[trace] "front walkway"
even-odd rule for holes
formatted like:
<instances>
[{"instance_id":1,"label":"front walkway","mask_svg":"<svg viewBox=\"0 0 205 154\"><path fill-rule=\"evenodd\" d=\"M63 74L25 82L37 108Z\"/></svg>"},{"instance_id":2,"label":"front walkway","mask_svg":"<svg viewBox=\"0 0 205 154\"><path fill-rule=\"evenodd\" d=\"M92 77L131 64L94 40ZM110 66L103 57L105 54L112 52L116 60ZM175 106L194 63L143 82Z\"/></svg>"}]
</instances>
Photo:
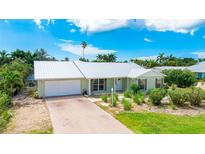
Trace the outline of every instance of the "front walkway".
<instances>
[{"instance_id":1,"label":"front walkway","mask_svg":"<svg viewBox=\"0 0 205 154\"><path fill-rule=\"evenodd\" d=\"M91 102L86 98L82 96L68 96L70 97L65 97L47 98L46 101L50 114L54 130L54 133L84 133L82 134L91 133L110 133L125 134L132 133L131 131L113 117L109 114L100 108L95 104Z\"/></svg>"}]
</instances>

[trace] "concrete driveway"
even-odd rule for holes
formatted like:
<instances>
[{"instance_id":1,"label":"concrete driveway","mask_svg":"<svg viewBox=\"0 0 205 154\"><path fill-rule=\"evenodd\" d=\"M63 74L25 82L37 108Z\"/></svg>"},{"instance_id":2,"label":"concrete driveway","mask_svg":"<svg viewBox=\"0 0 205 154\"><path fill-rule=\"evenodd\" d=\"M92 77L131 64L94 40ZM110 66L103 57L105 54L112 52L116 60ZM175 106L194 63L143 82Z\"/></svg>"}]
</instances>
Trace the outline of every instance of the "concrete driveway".
<instances>
[{"instance_id":1,"label":"concrete driveway","mask_svg":"<svg viewBox=\"0 0 205 154\"><path fill-rule=\"evenodd\" d=\"M47 98L46 101L50 114L52 123L54 128L54 133L79 133L83 134L90 133L115 133L122 134L133 133L129 130L122 124L114 118L109 114L100 108L95 104L91 102L86 98L82 96L69 96L67 97L63 97Z\"/></svg>"}]
</instances>

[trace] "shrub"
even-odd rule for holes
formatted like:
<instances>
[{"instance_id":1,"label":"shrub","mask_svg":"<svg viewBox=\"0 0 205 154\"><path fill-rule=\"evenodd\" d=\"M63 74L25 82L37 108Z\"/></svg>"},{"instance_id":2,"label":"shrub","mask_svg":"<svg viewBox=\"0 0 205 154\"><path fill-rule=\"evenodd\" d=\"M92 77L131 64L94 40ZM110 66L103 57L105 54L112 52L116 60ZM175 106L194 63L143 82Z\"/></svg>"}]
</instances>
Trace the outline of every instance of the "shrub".
<instances>
[{"instance_id":1,"label":"shrub","mask_svg":"<svg viewBox=\"0 0 205 154\"><path fill-rule=\"evenodd\" d=\"M171 103L170 106L173 110L176 110L177 109L175 104Z\"/></svg>"},{"instance_id":2,"label":"shrub","mask_svg":"<svg viewBox=\"0 0 205 154\"><path fill-rule=\"evenodd\" d=\"M139 92L138 93L134 95L133 100L134 102L140 105L141 104L144 102L144 93L140 92Z\"/></svg>"},{"instance_id":3,"label":"shrub","mask_svg":"<svg viewBox=\"0 0 205 154\"><path fill-rule=\"evenodd\" d=\"M108 96L106 95L101 95L101 97L102 101L107 102L108 102Z\"/></svg>"},{"instance_id":4,"label":"shrub","mask_svg":"<svg viewBox=\"0 0 205 154\"><path fill-rule=\"evenodd\" d=\"M122 99L122 105L123 103L124 110L129 111L127 110L131 110L132 106L130 101L125 98Z\"/></svg>"},{"instance_id":5,"label":"shrub","mask_svg":"<svg viewBox=\"0 0 205 154\"><path fill-rule=\"evenodd\" d=\"M134 83L133 82L130 86L130 90L133 95L137 93L138 93L139 89L140 90L138 85Z\"/></svg>"},{"instance_id":6,"label":"shrub","mask_svg":"<svg viewBox=\"0 0 205 154\"><path fill-rule=\"evenodd\" d=\"M112 106L115 107L117 106L117 98L115 97L114 96Z\"/></svg>"},{"instance_id":7,"label":"shrub","mask_svg":"<svg viewBox=\"0 0 205 154\"><path fill-rule=\"evenodd\" d=\"M117 105L117 99L114 95L113 99L113 103L112 101L112 97L110 97L109 101L111 104L111 106L116 107Z\"/></svg>"},{"instance_id":8,"label":"shrub","mask_svg":"<svg viewBox=\"0 0 205 154\"><path fill-rule=\"evenodd\" d=\"M7 121L12 117L12 113L8 110L5 111L1 114L3 115L1 115L4 120Z\"/></svg>"},{"instance_id":9,"label":"shrub","mask_svg":"<svg viewBox=\"0 0 205 154\"><path fill-rule=\"evenodd\" d=\"M2 133L6 126L7 122L7 121L2 118L4 117L0 117L0 133Z\"/></svg>"},{"instance_id":10,"label":"shrub","mask_svg":"<svg viewBox=\"0 0 205 154\"><path fill-rule=\"evenodd\" d=\"M191 86L192 85L197 81L195 74L195 73L192 72L188 70L165 70L162 72L166 75L164 79L165 83L167 83L170 87L172 84L176 84L178 87L182 87L182 88Z\"/></svg>"},{"instance_id":11,"label":"shrub","mask_svg":"<svg viewBox=\"0 0 205 154\"><path fill-rule=\"evenodd\" d=\"M7 124L9 121L9 120L12 116L11 112L7 109L6 109L2 110L2 112L0 114L0 133L2 133L4 129L5 129Z\"/></svg>"},{"instance_id":12,"label":"shrub","mask_svg":"<svg viewBox=\"0 0 205 154\"><path fill-rule=\"evenodd\" d=\"M195 105L199 106L202 102L202 101L205 97L205 93L201 88L193 87L191 89L190 87L188 91L187 89L187 101L189 101L191 105Z\"/></svg>"},{"instance_id":13,"label":"shrub","mask_svg":"<svg viewBox=\"0 0 205 154\"><path fill-rule=\"evenodd\" d=\"M173 89L174 91L177 87L177 85L173 84L171 86L172 91Z\"/></svg>"},{"instance_id":14,"label":"shrub","mask_svg":"<svg viewBox=\"0 0 205 154\"><path fill-rule=\"evenodd\" d=\"M155 105L160 105L161 104L161 100L166 96L166 90L162 88L157 88L152 90L151 90L149 94L149 100Z\"/></svg>"},{"instance_id":15,"label":"shrub","mask_svg":"<svg viewBox=\"0 0 205 154\"><path fill-rule=\"evenodd\" d=\"M38 93L38 91L34 91L36 92L33 92L32 96L36 99L39 99L40 97Z\"/></svg>"},{"instance_id":16,"label":"shrub","mask_svg":"<svg viewBox=\"0 0 205 154\"><path fill-rule=\"evenodd\" d=\"M7 94L4 92L0 92L0 108L7 108L11 106L11 97Z\"/></svg>"},{"instance_id":17,"label":"shrub","mask_svg":"<svg viewBox=\"0 0 205 154\"><path fill-rule=\"evenodd\" d=\"M183 105L184 105L186 101L187 103L187 89L177 88L174 90L170 90L168 93L170 97L173 104L182 106Z\"/></svg>"},{"instance_id":18,"label":"shrub","mask_svg":"<svg viewBox=\"0 0 205 154\"><path fill-rule=\"evenodd\" d=\"M124 97L128 98L132 98L132 95L130 91L125 91L124 93Z\"/></svg>"},{"instance_id":19,"label":"shrub","mask_svg":"<svg viewBox=\"0 0 205 154\"><path fill-rule=\"evenodd\" d=\"M32 68L31 66L18 59L16 59L10 63L3 65L0 70L0 89L3 90L13 96L14 95L18 93L18 92L22 90L25 84L26 78L29 74L31 72Z\"/></svg>"},{"instance_id":20,"label":"shrub","mask_svg":"<svg viewBox=\"0 0 205 154\"><path fill-rule=\"evenodd\" d=\"M114 93L114 96L117 101L119 100L119 98L117 93Z\"/></svg>"}]
</instances>

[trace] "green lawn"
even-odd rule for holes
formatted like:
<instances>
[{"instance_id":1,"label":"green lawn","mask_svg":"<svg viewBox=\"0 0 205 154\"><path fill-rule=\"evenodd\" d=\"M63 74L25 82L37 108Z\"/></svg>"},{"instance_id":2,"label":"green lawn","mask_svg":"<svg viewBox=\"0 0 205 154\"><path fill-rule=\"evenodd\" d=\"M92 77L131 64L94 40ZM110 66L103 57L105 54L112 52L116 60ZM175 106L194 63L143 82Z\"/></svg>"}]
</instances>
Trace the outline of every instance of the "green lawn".
<instances>
[{"instance_id":1,"label":"green lawn","mask_svg":"<svg viewBox=\"0 0 205 154\"><path fill-rule=\"evenodd\" d=\"M132 113L124 112L117 115L116 114L116 118L120 121L135 133L148 134L205 134L205 115L193 116L182 116L166 114L156 113L147 112L139 113Z\"/></svg>"},{"instance_id":2,"label":"green lawn","mask_svg":"<svg viewBox=\"0 0 205 154\"><path fill-rule=\"evenodd\" d=\"M53 134L53 128L49 128L46 130L33 130L25 132L23 133L30 134Z\"/></svg>"}]
</instances>

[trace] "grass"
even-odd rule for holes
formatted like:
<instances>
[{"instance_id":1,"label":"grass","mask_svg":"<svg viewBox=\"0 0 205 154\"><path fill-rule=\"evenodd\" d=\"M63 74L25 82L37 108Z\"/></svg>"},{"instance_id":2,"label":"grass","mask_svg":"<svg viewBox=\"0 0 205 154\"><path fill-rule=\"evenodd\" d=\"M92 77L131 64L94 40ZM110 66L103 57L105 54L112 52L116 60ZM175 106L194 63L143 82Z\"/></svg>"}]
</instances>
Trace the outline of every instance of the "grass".
<instances>
[{"instance_id":1,"label":"grass","mask_svg":"<svg viewBox=\"0 0 205 154\"><path fill-rule=\"evenodd\" d=\"M0 134L3 133L7 126L7 125L9 122L12 115L9 115L11 114L8 115L7 113L6 117L5 115L3 117L3 113L4 112L0 113ZM11 109L4 109L5 114L6 112L9 113L13 114L11 113L13 113L13 110Z\"/></svg>"},{"instance_id":2,"label":"grass","mask_svg":"<svg viewBox=\"0 0 205 154\"><path fill-rule=\"evenodd\" d=\"M0 119L0 134L3 133L3 132L7 125L9 121L10 120L5 120L1 118Z\"/></svg>"},{"instance_id":3,"label":"grass","mask_svg":"<svg viewBox=\"0 0 205 154\"><path fill-rule=\"evenodd\" d=\"M147 112L137 113L130 113L124 112L117 115L115 117L135 133L146 134L205 134L205 115L191 116L183 116L166 114L158 113Z\"/></svg>"},{"instance_id":4,"label":"grass","mask_svg":"<svg viewBox=\"0 0 205 154\"><path fill-rule=\"evenodd\" d=\"M24 133L29 134L53 134L53 128L49 128L46 130L32 130Z\"/></svg>"}]
</instances>

